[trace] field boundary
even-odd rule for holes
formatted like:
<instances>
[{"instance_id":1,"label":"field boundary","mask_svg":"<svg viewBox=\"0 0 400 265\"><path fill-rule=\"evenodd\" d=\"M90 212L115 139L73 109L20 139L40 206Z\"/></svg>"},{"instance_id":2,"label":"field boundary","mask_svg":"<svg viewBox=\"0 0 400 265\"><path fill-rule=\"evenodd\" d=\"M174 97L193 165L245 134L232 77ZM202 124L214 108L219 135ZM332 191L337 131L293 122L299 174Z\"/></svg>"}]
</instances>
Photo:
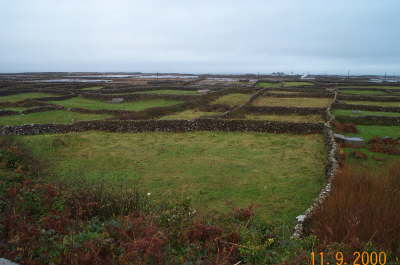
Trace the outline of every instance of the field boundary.
<instances>
[{"instance_id":1,"label":"field boundary","mask_svg":"<svg viewBox=\"0 0 400 265\"><path fill-rule=\"evenodd\" d=\"M301 215L296 218L297 220L292 237L293 238L301 238L305 233L305 225L311 220L313 213L314 209L322 204L329 194L332 188L332 182L339 168L337 157L337 145L334 137L334 133L332 127L332 123L335 118L331 112L332 106L336 100L337 95L337 91L335 91L334 97L332 102L326 110L326 114L327 120L324 126L323 131L326 149L326 157L325 174L327 181L326 185L322 188L319 194L308 209Z\"/></svg>"},{"instance_id":2,"label":"field boundary","mask_svg":"<svg viewBox=\"0 0 400 265\"><path fill-rule=\"evenodd\" d=\"M201 131L227 131L258 132L302 134L321 133L324 128L324 123L300 123L278 122L267 121L245 120L233 120L207 119L184 120L132 120L120 121L106 120L82 122L78 122L70 125L54 124L35 124L16 126L0 126L0 135L26 135L49 134L90 131L93 130L111 132L151 132L155 131L164 132L178 132Z\"/></svg>"}]
</instances>

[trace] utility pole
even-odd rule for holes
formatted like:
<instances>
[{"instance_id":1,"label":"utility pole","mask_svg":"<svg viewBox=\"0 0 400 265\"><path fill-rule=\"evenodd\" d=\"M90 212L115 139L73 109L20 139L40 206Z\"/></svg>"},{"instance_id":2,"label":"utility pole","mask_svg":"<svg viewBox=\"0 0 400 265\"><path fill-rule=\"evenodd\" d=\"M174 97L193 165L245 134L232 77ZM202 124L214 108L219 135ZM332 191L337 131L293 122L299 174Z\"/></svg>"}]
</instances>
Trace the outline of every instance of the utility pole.
<instances>
[{"instance_id":1,"label":"utility pole","mask_svg":"<svg viewBox=\"0 0 400 265\"><path fill-rule=\"evenodd\" d=\"M350 77L350 70L348 70L347 80L348 79L349 81Z\"/></svg>"}]
</instances>

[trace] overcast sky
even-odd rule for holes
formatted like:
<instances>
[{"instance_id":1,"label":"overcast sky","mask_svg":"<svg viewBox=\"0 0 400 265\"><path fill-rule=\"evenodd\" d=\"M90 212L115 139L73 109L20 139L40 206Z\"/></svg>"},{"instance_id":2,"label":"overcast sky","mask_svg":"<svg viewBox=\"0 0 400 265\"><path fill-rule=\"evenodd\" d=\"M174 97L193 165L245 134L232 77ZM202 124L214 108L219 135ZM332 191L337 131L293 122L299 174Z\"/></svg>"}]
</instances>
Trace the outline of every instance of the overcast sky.
<instances>
[{"instance_id":1,"label":"overcast sky","mask_svg":"<svg viewBox=\"0 0 400 265\"><path fill-rule=\"evenodd\" d=\"M246 0L169 0L0 0L0 72L47 71L119 71L209 73L268 73L273 71L323 73L347 73L362 74L377 73L400 74L400 0L394 0Z\"/></svg>"}]
</instances>

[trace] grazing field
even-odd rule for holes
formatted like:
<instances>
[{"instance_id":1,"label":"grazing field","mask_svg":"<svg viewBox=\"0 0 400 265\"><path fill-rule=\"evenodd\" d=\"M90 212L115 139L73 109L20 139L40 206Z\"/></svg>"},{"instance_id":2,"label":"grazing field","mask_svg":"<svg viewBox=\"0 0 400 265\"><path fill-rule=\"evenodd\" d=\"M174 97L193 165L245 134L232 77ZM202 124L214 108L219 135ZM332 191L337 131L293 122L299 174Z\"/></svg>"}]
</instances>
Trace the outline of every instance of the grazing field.
<instances>
[{"instance_id":1,"label":"grazing field","mask_svg":"<svg viewBox=\"0 0 400 265\"><path fill-rule=\"evenodd\" d=\"M399 117L400 115L400 111L399 113L393 112L384 112L374 111L354 110L350 110L336 109L338 110L334 110L333 114L339 116L348 116L352 117L369 116L378 116L395 117Z\"/></svg>"},{"instance_id":2,"label":"grazing field","mask_svg":"<svg viewBox=\"0 0 400 265\"><path fill-rule=\"evenodd\" d=\"M15 102L22 101L28 99L40 98L45 97L49 97L60 96L60 95L45 93L20 93L22 94L18 94L6 96L0 96L0 102Z\"/></svg>"},{"instance_id":3,"label":"grazing field","mask_svg":"<svg viewBox=\"0 0 400 265\"><path fill-rule=\"evenodd\" d=\"M338 86L338 88L363 88L368 89L372 88L383 89L400 89L400 87L392 86L386 86L382 85L382 86L377 85L371 86L361 86L357 85L351 86L352 85L348 86Z\"/></svg>"},{"instance_id":4,"label":"grazing field","mask_svg":"<svg viewBox=\"0 0 400 265\"><path fill-rule=\"evenodd\" d=\"M311 86L314 84L310 82L285 82L281 83L265 82L261 82L257 84L258 87L269 88L276 88L284 86L284 87L288 87L305 86Z\"/></svg>"},{"instance_id":5,"label":"grazing field","mask_svg":"<svg viewBox=\"0 0 400 265\"><path fill-rule=\"evenodd\" d=\"M391 107L400 107L400 101L398 102L387 102L369 101L353 101L345 100L344 103L354 105L367 105L374 106Z\"/></svg>"},{"instance_id":6,"label":"grazing field","mask_svg":"<svg viewBox=\"0 0 400 265\"><path fill-rule=\"evenodd\" d=\"M375 136L384 137L399 138L400 136L400 126L390 126L370 125L357 125L356 127L359 133L355 134L348 134L346 135L354 136L358 136L368 140L374 137Z\"/></svg>"},{"instance_id":7,"label":"grazing field","mask_svg":"<svg viewBox=\"0 0 400 265\"><path fill-rule=\"evenodd\" d=\"M93 110L99 110L103 109L108 110L117 110L136 111L140 111L148 108L157 107L162 107L174 105L178 104L183 103L183 101L160 99L156 99L137 101L132 102L114 103L91 99L88 99L80 97L73 98L61 101L52 101L48 102L51 103L63 106L67 108L81 108Z\"/></svg>"},{"instance_id":8,"label":"grazing field","mask_svg":"<svg viewBox=\"0 0 400 265\"><path fill-rule=\"evenodd\" d=\"M282 86L282 84L280 83L264 82L259 82L261 83L257 83L258 88L259 87L266 88L277 88Z\"/></svg>"},{"instance_id":9,"label":"grazing field","mask_svg":"<svg viewBox=\"0 0 400 265\"><path fill-rule=\"evenodd\" d=\"M284 86L287 87L303 86L311 86L314 84L310 82L284 82Z\"/></svg>"},{"instance_id":10,"label":"grazing field","mask_svg":"<svg viewBox=\"0 0 400 265\"><path fill-rule=\"evenodd\" d=\"M322 108L327 107L332 100L328 98L287 98L265 97L258 97L252 104L255 106L273 106L294 107L317 107Z\"/></svg>"},{"instance_id":11,"label":"grazing field","mask_svg":"<svg viewBox=\"0 0 400 265\"><path fill-rule=\"evenodd\" d=\"M70 124L75 122L82 121L98 120L107 118L112 117L111 115L97 114L85 114L74 112L59 110L53 110L55 111L38 112L34 113L17 115L7 116L0 117L0 125L13 125L36 124Z\"/></svg>"},{"instance_id":12,"label":"grazing field","mask_svg":"<svg viewBox=\"0 0 400 265\"><path fill-rule=\"evenodd\" d=\"M339 93L344 94L364 95L382 95L389 96L391 95L385 92L386 91L369 90L340 90Z\"/></svg>"},{"instance_id":13,"label":"grazing field","mask_svg":"<svg viewBox=\"0 0 400 265\"><path fill-rule=\"evenodd\" d=\"M5 110L11 111L15 111L19 112L23 111L27 109L29 109L29 107L10 107L6 106L8 107L0 107L0 110L6 111Z\"/></svg>"},{"instance_id":14,"label":"grazing field","mask_svg":"<svg viewBox=\"0 0 400 265\"><path fill-rule=\"evenodd\" d=\"M179 119L189 120L201 117L211 116L215 115L222 114L221 112L209 112L201 111L197 109L189 109L191 110L187 110L180 112L168 115L165 116L160 119L164 120L168 120Z\"/></svg>"},{"instance_id":15,"label":"grazing field","mask_svg":"<svg viewBox=\"0 0 400 265\"><path fill-rule=\"evenodd\" d=\"M289 94L287 95L293 94L304 93L300 91L288 91L272 90L268 90L267 93L278 94Z\"/></svg>"},{"instance_id":16,"label":"grazing field","mask_svg":"<svg viewBox=\"0 0 400 265\"><path fill-rule=\"evenodd\" d=\"M84 88L81 90L89 91L98 90L104 88L101 86L95 86L91 87Z\"/></svg>"},{"instance_id":17,"label":"grazing field","mask_svg":"<svg viewBox=\"0 0 400 265\"><path fill-rule=\"evenodd\" d=\"M283 134L204 132L182 133L145 133L129 134L93 132L75 134L28 136L18 138L19 142L32 151L34 156L46 162L50 174L49 181L59 181L75 185L85 180L89 186L93 183L102 183L106 186L130 188L138 187L142 190L151 194L152 199L158 200L190 198L195 206L203 210L228 210L236 206L247 206L254 203L257 207L256 213L269 223L281 222L292 223L295 217L307 208L318 193L324 181L324 143L322 135L308 135L304 136Z\"/></svg>"},{"instance_id":18,"label":"grazing field","mask_svg":"<svg viewBox=\"0 0 400 265\"><path fill-rule=\"evenodd\" d=\"M220 104L232 106L236 106L241 105L245 103L250 99L251 95L252 94L233 93L231 94L225 95L212 102L211 104Z\"/></svg>"},{"instance_id":19,"label":"grazing field","mask_svg":"<svg viewBox=\"0 0 400 265\"><path fill-rule=\"evenodd\" d=\"M195 90L178 90L167 89L163 90L152 90L135 92L132 94L163 94L180 95L199 95L199 92Z\"/></svg>"},{"instance_id":20,"label":"grazing field","mask_svg":"<svg viewBox=\"0 0 400 265\"><path fill-rule=\"evenodd\" d=\"M324 122L323 118L319 115L298 115L294 114L284 115L278 115L270 114L266 115L260 114L261 115L255 114L249 114L245 116L245 119L254 120L262 120L277 121L288 122L303 123L307 122L308 123L317 123Z\"/></svg>"}]
</instances>

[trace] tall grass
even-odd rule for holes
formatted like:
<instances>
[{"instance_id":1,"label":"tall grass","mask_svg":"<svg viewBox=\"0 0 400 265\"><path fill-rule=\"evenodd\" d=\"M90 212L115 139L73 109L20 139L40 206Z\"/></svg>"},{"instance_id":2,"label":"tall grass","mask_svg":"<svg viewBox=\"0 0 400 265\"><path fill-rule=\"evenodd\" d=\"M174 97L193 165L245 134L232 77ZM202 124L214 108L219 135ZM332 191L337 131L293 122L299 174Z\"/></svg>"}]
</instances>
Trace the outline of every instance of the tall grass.
<instances>
[{"instance_id":1,"label":"tall grass","mask_svg":"<svg viewBox=\"0 0 400 265\"><path fill-rule=\"evenodd\" d=\"M395 255L400 255L400 163L391 163L383 166L378 170L373 171L369 169L354 166L350 167L344 167L334 180L332 192L325 202L316 210L314 218L310 226L311 232L315 234L325 244L336 242L351 244L355 248L362 248L363 244L370 243L381 248L389 250Z\"/></svg>"}]
</instances>

